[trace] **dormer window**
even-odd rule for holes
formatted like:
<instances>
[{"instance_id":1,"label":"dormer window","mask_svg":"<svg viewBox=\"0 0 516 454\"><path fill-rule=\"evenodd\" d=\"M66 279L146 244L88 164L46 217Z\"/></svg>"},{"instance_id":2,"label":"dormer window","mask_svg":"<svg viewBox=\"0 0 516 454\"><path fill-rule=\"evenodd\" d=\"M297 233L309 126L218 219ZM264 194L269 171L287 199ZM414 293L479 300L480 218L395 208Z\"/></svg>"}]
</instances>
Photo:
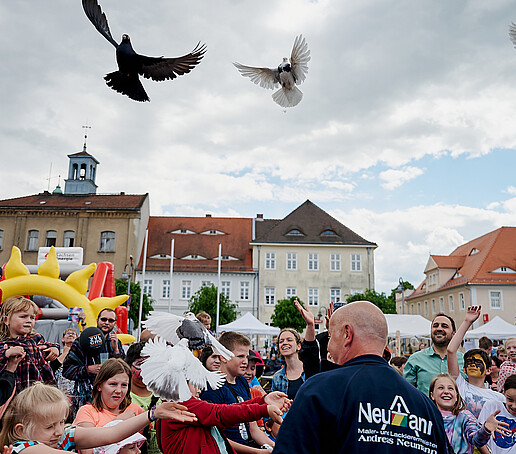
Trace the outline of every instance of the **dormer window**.
<instances>
[{"instance_id":1,"label":"dormer window","mask_svg":"<svg viewBox=\"0 0 516 454\"><path fill-rule=\"evenodd\" d=\"M470 255L474 255L480 252L481 251L476 248L473 248L470 253L469 255L472 256Z\"/></svg>"},{"instance_id":2,"label":"dormer window","mask_svg":"<svg viewBox=\"0 0 516 454\"><path fill-rule=\"evenodd\" d=\"M200 234L209 235L224 235L224 232L219 231L214 229L210 229L210 230L205 231Z\"/></svg>"},{"instance_id":3,"label":"dormer window","mask_svg":"<svg viewBox=\"0 0 516 454\"><path fill-rule=\"evenodd\" d=\"M162 254L157 254L150 257L150 258L155 259L170 259L170 255L168 254L160 253Z\"/></svg>"},{"instance_id":4,"label":"dormer window","mask_svg":"<svg viewBox=\"0 0 516 454\"><path fill-rule=\"evenodd\" d=\"M200 260L205 260L206 258L197 254L190 254L190 255L183 257L183 259Z\"/></svg>"},{"instance_id":5,"label":"dormer window","mask_svg":"<svg viewBox=\"0 0 516 454\"><path fill-rule=\"evenodd\" d=\"M329 229L324 231L321 234L321 236L336 236L336 233L332 230Z\"/></svg>"},{"instance_id":6,"label":"dormer window","mask_svg":"<svg viewBox=\"0 0 516 454\"><path fill-rule=\"evenodd\" d=\"M304 236L304 234L298 229L292 229L285 235L292 236Z\"/></svg>"},{"instance_id":7,"label":"dormer window","mask_svg":"<svg viewBox=\"0 0 516 454\"><path fill-rule=\"evenodd\" d=\"M226 255L222 255L221 258L223 260L238 260L238 258L232 256ZM214 260L218 260L218 256L214 258Z\"/></svg>"},{"instance_id":8,"label":"dormer window","mask_svg":"<svg viewBox=\"0 0 516 454\"><path fill-rule=\"evenodd\" d=\"M452 279L456 279L462 277L463 277L458 271L453 275Z\"/></svg>"},{"instance_id":9,"label":"dormer window","mask_svg":"<svg viewBox=\"0 0 516 454\"><path fill-rule=\"evenodd\" d=\"M180 228L182 229L178 229L171 232L173 234L194 234L196 233L190 230L185 228Z\"/></svg>"},{"instance_id":10,"label":"dormer window","mask_svg":"<svg viewBox=\"0 0 516 454\"><path fill-rule=\"evenodd\" d=\"M495 273L503 273L507 274L516 273L516 271L509 267L505 266L502 266L490 272Z\"/></svg>"}]
</instances>

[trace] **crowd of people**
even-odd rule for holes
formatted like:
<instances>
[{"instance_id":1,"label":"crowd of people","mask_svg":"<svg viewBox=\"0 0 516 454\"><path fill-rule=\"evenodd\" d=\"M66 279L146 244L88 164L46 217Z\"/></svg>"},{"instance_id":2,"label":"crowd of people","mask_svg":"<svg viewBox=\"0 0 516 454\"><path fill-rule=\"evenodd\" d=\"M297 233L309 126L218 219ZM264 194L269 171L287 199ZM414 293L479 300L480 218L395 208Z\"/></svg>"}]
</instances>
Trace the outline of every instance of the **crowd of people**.
<instances>
[{"instance_id":1,"label":"crowd of people","mask_svg":"<svg viewBox=\"0 0 516 454\"><path fill-rule=\"evenodd\" d=\"M481 307L469 306L463 323L456 329L454 319L439 313L432 322L430 346L423 345L411 356L392 357L387 349L387 322L379 308L367 301L357 301L334 310L331 303L326 319L327 330L316 336L314 316L299 303L294 303L307 325L303 338L295 329L285 328L275 338L269 352L254 350L248 337L235 332L223 332L217 340L234 355L227 360L210 345L194 353L207 371L224 373L225 379L219 389L201 389L189 382L191 398L183 402L164 402L146 387L141 372L145 343L154 336L147 331L125 350L115 334L116 314L112 309L103 309L98 315L96 327L85 328L81 333L69 328L63 333L61 346L49 343L33 330L38 308L29 298L7 298L0 310L0 335L3 347L0 351L0 442L5 454L23 452L79 451L84 454L190 453L217 454L250 453L516 453L516 338L511 338L495 350L491 339L481 339L478 347L461 353L464 338L468 330L481 314ZM196 315L207 329L211 330L211 317L205 312Z\"/></svg>"}]
</instances>

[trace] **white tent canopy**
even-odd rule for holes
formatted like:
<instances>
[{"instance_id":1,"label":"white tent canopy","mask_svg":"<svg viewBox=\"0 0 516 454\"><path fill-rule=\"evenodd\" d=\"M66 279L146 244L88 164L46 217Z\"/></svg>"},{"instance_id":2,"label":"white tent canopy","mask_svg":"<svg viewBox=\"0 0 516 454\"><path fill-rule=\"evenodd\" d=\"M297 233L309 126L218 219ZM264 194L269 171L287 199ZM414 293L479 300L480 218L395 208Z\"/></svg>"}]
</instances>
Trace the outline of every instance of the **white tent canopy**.
<instances>
[{"instance_id":1,"label":"white tent canopy","mask_svg":"<svg viewBox=\"0 0 516 454\"><path fill-rule=\"evenodd\" d=\"M510 337L516 337L516 326L504 320L498 316L495 316L492 320L477 328L467 332L464 338L471 339L478 339L485 336L491 339L506 339Z\"/></svg>"},{"instance_id":2,"label":"white tent canopy","mask_svg":"<svg viewBox=\"0 0 516 454\"><path fill-rule=\"evenodd\" d=\"M258 320L252 313L248 312L236 320L232 322L218 327L218 332L227 331L233 331L247 335L279 335L280 329L276 327L268 326Z\"/></svg>"},{"instance_id":3,"label":"white tent canopy","mask_svg":"<svg viewBox=\"0 0 516 454\"><path fill-rule=\"evenodd\" d=\"M420 315L398 314L384 314L387 320L388 330L388 337L396 337L396 333L399 329L401 338L422 337L429 337L431 329L431 322L422 316Z\"/></svg>"}]
</instances>

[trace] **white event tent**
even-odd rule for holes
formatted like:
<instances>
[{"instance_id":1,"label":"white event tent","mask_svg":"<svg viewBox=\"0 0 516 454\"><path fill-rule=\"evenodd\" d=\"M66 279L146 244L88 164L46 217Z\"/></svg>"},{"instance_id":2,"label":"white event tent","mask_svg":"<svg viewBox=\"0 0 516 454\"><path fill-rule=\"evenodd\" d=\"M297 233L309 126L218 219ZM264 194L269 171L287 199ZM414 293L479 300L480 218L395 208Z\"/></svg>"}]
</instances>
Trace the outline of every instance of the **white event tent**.
<instances>
[{"instance_id":1,"label":"white event tent","mask_svg":"<svg viewBox=\"0 0 516 454\"><path fill-rule=\"evenodd\" d=\"M491 339L506 339L510 337L516 337L516 326L504 320L498 316L495 316L492 320L477 328L467 332L465 336L466 339L478 339L485 336Z\"/></svg>"},{"instance_id":2,"label":"white event tent","mask_svg":"<svg viewBox=\"0 0 516 454\"><path fill-rule=\"evenodd\" d=\"M279 328L266 325L258 320L252 313L248 312L243 315L243 316L232 322L218 327L218 333L225 331L234 331L246 335L278 335L280 331Z\"/></svg>"},{"instance_id":3,"label":"white event tent","mask_svg":"<svg viewBox=\"0 0 516 454\"><path fill-rule=\"evenodd\" d=\"M396 332L400 331L400 338L425 337L430 337L431 326L431 322L422 316L421 315L399 314L385 314L388 327L388 337L396 337Z\"/></svg>"}]
</instances>

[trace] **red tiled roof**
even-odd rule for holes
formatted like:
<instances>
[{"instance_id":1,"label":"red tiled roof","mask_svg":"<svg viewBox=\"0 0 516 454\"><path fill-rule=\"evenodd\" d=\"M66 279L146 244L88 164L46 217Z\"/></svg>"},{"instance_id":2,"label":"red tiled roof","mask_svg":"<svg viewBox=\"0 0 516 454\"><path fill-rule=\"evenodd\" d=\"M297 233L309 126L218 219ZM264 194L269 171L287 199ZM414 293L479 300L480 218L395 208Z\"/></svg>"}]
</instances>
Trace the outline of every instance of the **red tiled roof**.
<instances>
[{"instance_id":1,"label":"red tiled roof","mask_svg":"<svg viewBox=\"0 0 516 454\"><path fill-rule=\"evenodd\" d=\"M516 227L502 227L497 229L456 248L449 256L431 256L440 268L457 268L458 277L449 280L435 291L469 284L483 284L516 285L516 273L492 272L503 266L516 271ZM416 292L409 297L412 299L426 292L421 289L425 281L423 281Z\"/></svg>"},{"instance_id":2,"label":"red tiled roof","mask_svg":"<svg viewBox=\"0 0 516 454\"><path fill-rule=\"evenodd\" d=\"M161 217L151 216L149 220L148 248L146 270L159 271L168 271L170 267L170 258L149 258L158 255L163 254L170 255L171 242L174 238L174 271L197 272L217 272L218 264L218 247L221 242L221 255L238 259L236 260L222 260L221 270L225 272L247 272L252 271L252 249L249 244L252 238L252 218L180 217ZM195 233L191 234L170 233L184 228ZM204 259L183 259L193 254L206 258ZM200 234L211 230L216 230L225 234ZM143 250L138 268L142 270L143 262Z\"/></svg>"},{"instance_id":3,"label":"red tiled roof","mask_svg":"<svg viewBox=\"0 0 516 454\"><path fill-rule=\"evenodd\" d=\"M149 194L141 194L129 195L124 193L116 194L83 194L79 195L61 194L52 194L46 191L43 193L10 199L0 200L0 209L85 209L83 210L110 209L135 210L140 209Z\"/></svg>"}]
</instances>

